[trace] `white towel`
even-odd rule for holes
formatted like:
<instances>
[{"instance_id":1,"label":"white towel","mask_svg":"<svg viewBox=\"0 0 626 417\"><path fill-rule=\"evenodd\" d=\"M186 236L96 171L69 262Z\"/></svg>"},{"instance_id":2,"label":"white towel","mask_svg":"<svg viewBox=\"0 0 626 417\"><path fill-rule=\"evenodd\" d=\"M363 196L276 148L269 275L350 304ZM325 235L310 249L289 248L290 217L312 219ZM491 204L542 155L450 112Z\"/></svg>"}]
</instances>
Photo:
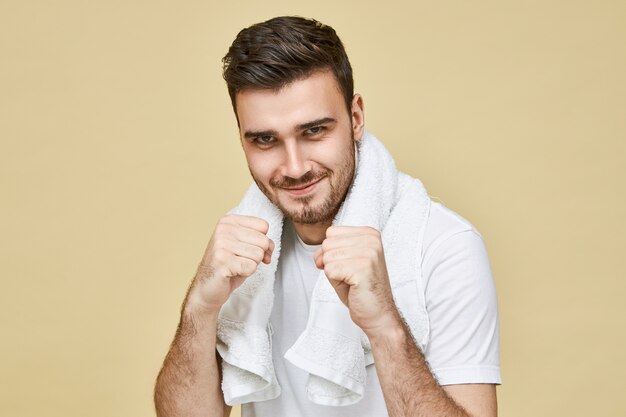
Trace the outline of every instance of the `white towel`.
<instances>
[{"instance_id":1,"label":"white towel","mask_svg":"<svg viewBox=\"0 0 626 417\"><path fill-rule=\"evenodd\" d=\"M366 132L361 140L356 175L348 194L332 224L347 226L369 226L381 231L388 271L395 302L420 348L424 349L428 341L429 331L421 272L421 251L424 228L430 207L430 200L421 182L398 171L390 154L374 136ZM276 244L270 265L260 264L256 272L235 291L221 309L218 321L217 348L223 360L223 375L222 388L228 405L273 399L280 395L280 389L273 369L269 320L272 308L274 279L280 254L280 243L283 221L283 213L253 184L233 213L264 218L270 225L268 235ZM337 406L353 404L362 398L366 382L366 367L374 363L369 341L362 330L351 321L348 310L340 300L324 274L322 271L313 291L307 326L296 342L284 355L292 364L310 373L306 388L309 399L317 404Z\"/></svg>"}]
</instances>

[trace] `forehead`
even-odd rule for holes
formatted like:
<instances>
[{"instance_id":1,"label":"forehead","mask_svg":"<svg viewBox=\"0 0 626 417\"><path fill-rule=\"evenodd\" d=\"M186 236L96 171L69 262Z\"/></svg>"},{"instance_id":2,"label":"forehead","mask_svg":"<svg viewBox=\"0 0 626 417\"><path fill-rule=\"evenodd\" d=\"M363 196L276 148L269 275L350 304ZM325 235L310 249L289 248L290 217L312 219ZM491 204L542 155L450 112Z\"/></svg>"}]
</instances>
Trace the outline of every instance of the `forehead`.
<instances>
[{"instance_id":1,"label":"forehead","mask_svg":"<svg viewBox=\"0 0 626 417\"><path fill-rule=\"evenodd\" d=\"M295 81L278 90L266 89L250 89L239 92L236 96L236 109L241 131L251 130L256 131L266 130L289 131L294 127L309 121L329 117L339 120L348 116L343 96L336 80L332 73L328 71L315 72L305 79Z\"/></svg>"}]
</instances>

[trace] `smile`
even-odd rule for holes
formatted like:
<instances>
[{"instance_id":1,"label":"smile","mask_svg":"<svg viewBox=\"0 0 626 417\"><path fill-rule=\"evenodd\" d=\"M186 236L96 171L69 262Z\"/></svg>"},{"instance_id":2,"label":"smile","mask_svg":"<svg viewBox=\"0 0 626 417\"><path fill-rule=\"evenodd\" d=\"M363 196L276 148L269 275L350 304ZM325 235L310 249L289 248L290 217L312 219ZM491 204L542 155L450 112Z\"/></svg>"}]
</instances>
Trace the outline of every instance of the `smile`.
<instances>
[{"instance_id":1,"label":"smile","mask_svg":"<svg viewBox=\"0 0 626 417\"><path fill-rule=\"evenodd\" d=\"M323 178L320 178L314 182L304 185L292 188L282 188L290 194L296 196L301 196L306 195L311 192L315 189L317 185Z\"/></svg>"}]
</instances>

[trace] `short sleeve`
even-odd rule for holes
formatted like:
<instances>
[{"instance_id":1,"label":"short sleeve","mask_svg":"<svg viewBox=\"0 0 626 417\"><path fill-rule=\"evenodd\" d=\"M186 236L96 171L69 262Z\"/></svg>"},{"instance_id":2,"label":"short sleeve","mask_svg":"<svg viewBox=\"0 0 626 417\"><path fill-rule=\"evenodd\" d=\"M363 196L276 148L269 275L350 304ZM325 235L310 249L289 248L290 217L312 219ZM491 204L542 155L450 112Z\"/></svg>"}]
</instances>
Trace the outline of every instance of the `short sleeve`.
<instances>
[{"instance_id":1,"label":"short sleeve","mask_svg":"<svg viewBox=\"0 0 626 417\"><path fill-rule=\"evenodd\" d=\"M434 375L441 385L476 383L501 384L499 357L499 323L496 290L485 246L482 238L474 228L470 227L444 236L434 241L428 248L423 259L422 269L425 280L425 292L426 306L430 323L430 339L424 353Z\"/></svg>"}]
</instances>

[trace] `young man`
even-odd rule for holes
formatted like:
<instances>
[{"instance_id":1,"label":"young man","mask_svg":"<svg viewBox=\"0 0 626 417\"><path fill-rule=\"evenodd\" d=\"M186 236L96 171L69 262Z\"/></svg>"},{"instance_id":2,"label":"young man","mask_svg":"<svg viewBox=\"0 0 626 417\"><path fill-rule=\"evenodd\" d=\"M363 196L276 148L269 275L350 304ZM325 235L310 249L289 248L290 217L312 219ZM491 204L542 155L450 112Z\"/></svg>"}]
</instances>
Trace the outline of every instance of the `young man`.
<instances>
[{"instance_id":1,"label":"young man","mask_svg":"<svg viewBox=\"0 0 626 417\"><path fill-rule=\"evenodd\" d=\"M384 147L364 129L363 99L353 92L352 69L335 30L316 21L294 17L281 17L241 30L224 59L224 73L240 131L242 146L255 183L237 208L218 222L185 300L178 329L157 381L154 398L159 416L228 416L232 404L243 403L243 416L497 416L495 385L500 383L497 309L494 285L482 238L469 223L441 205L430 201L420 182L397 171Z\"/></svg>"}]
</instances>

